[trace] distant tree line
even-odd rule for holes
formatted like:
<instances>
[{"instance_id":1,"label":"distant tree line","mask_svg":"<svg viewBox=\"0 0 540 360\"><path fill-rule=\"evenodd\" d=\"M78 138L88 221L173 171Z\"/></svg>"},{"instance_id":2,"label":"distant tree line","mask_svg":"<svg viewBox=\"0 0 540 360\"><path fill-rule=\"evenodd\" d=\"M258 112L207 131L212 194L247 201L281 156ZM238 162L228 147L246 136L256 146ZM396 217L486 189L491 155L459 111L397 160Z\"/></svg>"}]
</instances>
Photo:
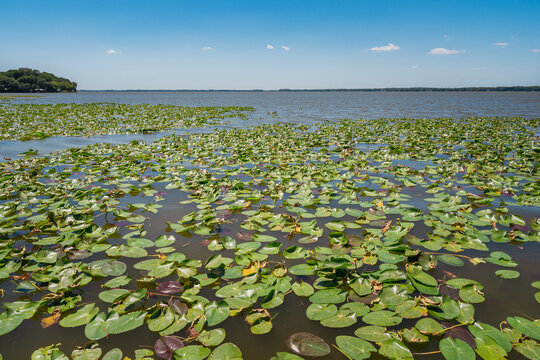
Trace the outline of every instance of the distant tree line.
<instances>
[{"instance_id":1,"label":"distant tree line","mask_svg":"<svg viewBox=\"0 0 540 360\"><path fill-rule=\"evenodd\" d=\"M468 92L491 91L540 91L540 86L502 86L498 87L472 87L450 88L413 87L405 88L380 88L336 89L279 89L279 91L287 92L298 91L325 91L348 92L420 92Z\"/></svg>"},{"instance_id":2,"label":"distant tree line","mask_svg":"<svg viewBox=\"0 0 540 360\"><path fill-rule=\"evenodd\" d=\"M61 77L58 77L53 74L27 68L19 68L19 69L9 70L4 72L0 72L0 92L15 92L19 93L38 92L73 92L77 90L77 83Z\"/></svg>"}]
</instances>

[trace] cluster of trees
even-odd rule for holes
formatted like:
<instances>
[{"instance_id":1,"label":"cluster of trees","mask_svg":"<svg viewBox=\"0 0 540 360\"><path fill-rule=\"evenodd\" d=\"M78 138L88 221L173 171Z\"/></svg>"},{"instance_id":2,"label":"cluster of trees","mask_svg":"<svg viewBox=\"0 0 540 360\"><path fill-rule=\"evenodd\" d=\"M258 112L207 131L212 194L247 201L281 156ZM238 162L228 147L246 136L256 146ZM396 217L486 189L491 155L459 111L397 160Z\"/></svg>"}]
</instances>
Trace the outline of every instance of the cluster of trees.
<instances>
[{"instance_id":1,"label":"cluster of trees","mask_svg":"<svg viewBox=\"0 0 540 360\"><path fill-rule=\"evenodd\" d=\"M4 72L0 72L0 92L16 92L20 93L35 92L72 92L76 91L77 83L61 77L58 77L53 74L27 68L20 68L16 70L9 70Z\"/></svg>"}]
</instances>

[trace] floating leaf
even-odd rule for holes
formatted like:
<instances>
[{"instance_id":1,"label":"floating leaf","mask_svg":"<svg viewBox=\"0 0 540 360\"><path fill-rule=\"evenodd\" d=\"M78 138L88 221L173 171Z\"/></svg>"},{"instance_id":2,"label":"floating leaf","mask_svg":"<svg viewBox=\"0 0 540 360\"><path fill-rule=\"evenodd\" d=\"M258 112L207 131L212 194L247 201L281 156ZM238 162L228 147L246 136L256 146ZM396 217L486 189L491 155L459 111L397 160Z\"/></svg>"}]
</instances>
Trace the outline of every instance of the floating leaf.
<instances>
[{"instance_id":1,"label":"floating leaf","mask_svg":"<svg viewBox=\"0 0 540 360\"><path fill-rule=\"evenodd\" d=\"M122 360L123 355L122 351L118 348L114 348L109 351L103 356L102 360Z\"/></svg>"},{"instance_id":2,"label":"floating leaf","mask_svg":"<svg viewBox=\"0 0 540 360\"><path fill-rule=\"evenodd\" d=\"M225 338L225 334L226 334L224 329L213 329L211 330L205 330L197 337L197 341L206 346L216 346L222 343Z\"/></svg>"},{"instance_id":3,"label":"floating leaf","mask_svg":"<svg viewBox=\"0 0 540 360\"><path fill-rule=\"evenodd\" d=\"M408 348L404 343L399 340L395 339L390 339L381 343L381 346L379 350L380 354L390 359L413 359L412 354Z\"/></svg>"},{"instance_id":4,"label":"floating leaf","mask_svg":"<svg viewBox=\"0 0 540 360\"><path fill-rule=\"evenodd\" d=\"M88 304L74 313L67 316L60 320L59 325L63 327L75 327L85 325L93 319L95 315L99 312L99 308L94 308L94 304Z\"/></svg>"},{"instance_id":5,"label":"floating leaf","mask_svg":"<svg viewBox=\"0 0 540 360\"><path fill-rule=\"evenodd\" d=\"M224 343L214 349L208 358L208 360L241 360L243 359L241 351L235 344L231 343Z\"/></svg>"},{"instance_id":6,"label":"floating leaf","mask_svg":"<svg viewBox=\"0 0 540 360\"><path fill-rule=\"evenodd\" d=\"M367 314L362 317L362 320L366 323L371 325L382 326L393 326L402 322L402 318L395 313L391 311L385 310L381 310L377 311L374 311Z\"/></svg>"},{"instance_id":7,"label":"floating leaf","mask_svg":"<svg viewBox=\"0 0 540 360\"><path fill-rule=\"evenodd\" d=\"M197 345L189 345L174 351L174 360L201 360L206 359L211 352L211 350L203 346Z\"/></svg>"},{"instance_id":8,"label":"floating leaf","mask_svg":"<svg viewBox=\"0 0 540 360\"><path fill-rule=\"evenodd\" d=\"M184 347L184 343L179 339L175 337L169 336L163 336L156 341L154 347L154 351L157 356L163 359L167 360L171 360L173 355L174 351L183 347Z\"/></svg>"},{"instance_id":9,"label":"floating leaf","mask_svg":"<svg viewBox=\"0 0 540 360\"><path fill-rule=\"evenodd\" d=\"M326 355L330 353L330 348L328 344L322 339L317 336L310 333L304 332L298 332L300 333L295 333L289 336L286 341L286 344L289 349L295 353L302 356L310 356L315 357L322 356Z\"/></svg>"},{"instance_id":10,"label":"floating leaf","mask_svg":"<svg viewBox=\"0 0 540 360\"><path fill-rule=\"evenodd\" d=\"M451 338L443 338L439 343L439 348L442 354L446 360L474 360L476 357L476 355L472 348L466 343L460 339L456 339L455 341Z\"/></svg>"},{"instance_id":11,"label":"floating leaf","mask_svg":"<svg viewBox=\"0 0 540 360\"><path fill-rule=\"evenodd\" d=\"M388 340L393 336L387 332L385 327L377 326L371 326L367 325L369 326L364 326L357 329L354 333L356 336L365 340L379 343Z\"/></svg>"},{"instance_id":12,"label":"floating leaf","mask_svg":"<svg viewBox=\"0 0 540 360\"><path fill-rule=\"evenodd\" d=\"M25 317L21 314L10 314L9 316L7 312L3 312L0 316L0 336L8 333L16 328L21 324Z\"/></svg>"},{"instance_id":13,"label":"floating leaf","mask_svg":"<svg viewBox=\"0 0 540 360\"><path fill-rule=\"evenodd\" d=\"M336 336L336 343L340 350L351 359L358 360L366 359L370 357L372 352L377 352L376 348L370 343L361 339L355 337L349 336Z\"/></svg>"},{"instance_id":14,"label":"floating leaf","mask_svg":"<svg viewBox=\"0 0 540 360\"><path fill-rule=\"evenodd\" d=\"M434 334L439 333L443 331L443 327L440 323L435 320L431 318L423 318L419 320L418 320L415 326L421 333L426 334Z\"/></svg>"},{"instance_id":15,"label":"floating leaf","mask_svg":"<svg viewBox=\"0 0 540 360\"><path fill-rule=\"evenodd\" d=\"M511 270L498 270L494 273L498 276L504 279L514 279L519 277L520 275L521 274L517 271Z\"/></svg>"},{"instance_id":16,"label":"floating leaf","mask_svg":"<svg viewBox=\"0 0 540 360\"><path fill-rule=\"evenodd\" d=\"M229 317L230 311L229 305L224 301L220 301L219 303L213 302L205 306L205 310L208 326L213 326L217 325L222 322Z\"/></svg>"},{"instance_id":17,"label":"floating leaf","mask_svg":"<svg viewBox=\"0 0 540 360\"><path fill-rule=\"evenodd\" d=\"M507 317L506 320L512 327L526 335L536 340L540 340L540 325L529 320L521 317Z\"/></svg>"},{"instance_id":18,"label":"floating leaf","mask_svg":"<svg viewBox=\"0 0 540 360\"><path fill-rule=\"evenodd\" d=\"M101 271L107 275L112 276L119 276L123 274L126 270L127 268L126 264L120 261L116 260L112 260L102 264L101 269Z\"/></svg>"},{"instance_id":19,"label":"floating leaf","mask_svg":"<svg viewBox=\"0 0 540 360\"><path fill-rule=\"evenodd\" d=\"M169 295L180 293L184 290L183 285L176 281L169 281L167 282L159 283L156 287L156 292Z\"/></svg>"}]
</instances>

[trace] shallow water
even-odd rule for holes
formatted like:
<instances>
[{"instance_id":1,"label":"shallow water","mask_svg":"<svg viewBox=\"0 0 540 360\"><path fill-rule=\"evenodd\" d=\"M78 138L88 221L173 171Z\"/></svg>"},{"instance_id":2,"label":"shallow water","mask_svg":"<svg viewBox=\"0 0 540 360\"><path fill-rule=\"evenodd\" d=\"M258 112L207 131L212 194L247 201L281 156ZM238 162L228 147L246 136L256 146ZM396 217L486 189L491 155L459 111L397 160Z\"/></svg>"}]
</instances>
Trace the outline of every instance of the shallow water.
<instances>
[{"instance_id":1,"label":"shallow water","mask_svg":"<svg viewBox=\"0 0 540 360\"><path fill-rule=\"evenodd\" d=\"M232 105L255 106L253 121L248 123L232 122L224 128L249 126L269 122L286 121L309 124L317 120L336 120L342 118L419 117L456 117L486 115L540 117L540 93L281 93L277 92L169 93L116 93L85 92L76 94L47 94L43 97L17 100L22 103L90 102L163 103L190 106ZM448 271L458 276L478 280L485 286L484 292L489 295L484 303L475 305L477 319L496 325L508 316L540 317L540 309L533 296L535 290L530 286L531 282L540 279L537 260L540 255L540 244L536 242L517 246L491 243L490 251L503 250L519 263L520 278L513 280L504 280L495 277L493 273L498 267L491 264L482 264L482 271L469 263L460 268L439 264L437 272ZM306 318L305 313L309 300L287 295L283 304L275 309L274 331L264 335L252 335L248 327L242 319L231 317L218 326L227 330L226 341L235 343L241 348L245 359L267 359L279 351L288 351L284 341L289 334L307 330L333 344L336 335L351 334L361 323L344 330L327 328ZM76 346L88 342L79 327L75 330L58 326L42 330L37 319L24 321L22 325L8 335L0 337L0 351L6 359L27 359L35 348L61 342L67 353ZM146 238L153 239L162 234L175 234L178 240L175 246L189 258L206 259L210 254L205 246L201 246L202 236L184 237L169 230L166 221L176 222L183 216L195 210L194 205L179 205L178 202L186 199L186 194L177 190L164 190L160 184L153 184L155 190L168 192L157 214L146 214L150 218L145 222ZM149 143L173 132L142 135L116 135L88 138L67 138L57 137L44 140L24 142L8 141L0 143L0 155L10 157L32 148L44 153L101 142L119 144L141 139ZM110 348L121 347L128 356L140 345L151 347L159 335L148 331L145 325L136 330L98 341L104 353ZM427 204L422 198L427 197L422 189L414 188L403 191L413 197L406 202L424 211L428 211ZM84 288L86 302L96 302L102 309L108 307L96 297L104 280L93 282ZM537 207L517 207L510 212L518 214L527 221L540 215ZM398 164L412 168L421 169L434 163L424 161L394 160ZM238 221L226 225L224 233L232 235L245 231ZM438 351L437 342L431 341L428 345L411 347L414 352ZM143 202L143 197L127 195L119 199L121 204ZM425 226L417 224L411 233L422 237L427 230ZM215 131L213 127L179 130L179 133ZM297 243L282 237L283 233L272 233L287 246ZM380 147L372 144L358 144L359 148L366 152ZM345 359L334 349L331 354L320 359ZM328 245L321 239L318 243L301 245L307 248ZM413 326L416 320L405 320L398 328ZM102 226L112 218L100 217L95 222ZM463 253L472 256L484 256L481 252L470 250ZM424 359L441 359L441 354L420 357ZM141 259L123 259L129 266ZM326 206L346 208L333 201ZM8 279L0 285L6 290L10 287ZM90 261L106 256L102 253L91 257ZM14 301L7 291L4 301ZM508 358L522 358L514 351ZM234 256L232 251L225 251L223 256ZM279 117L267 114L276 110ZM345 216L344 220L353 221L353 217ZM29 340L29 334L40 334ZM211 300L215 300L212 296L203 292ZM142 276L134 272L133 278ZM123 229L120 235L130 231ZM373 359L380 357L374 353Z\"/></svg>"}]
</instances>

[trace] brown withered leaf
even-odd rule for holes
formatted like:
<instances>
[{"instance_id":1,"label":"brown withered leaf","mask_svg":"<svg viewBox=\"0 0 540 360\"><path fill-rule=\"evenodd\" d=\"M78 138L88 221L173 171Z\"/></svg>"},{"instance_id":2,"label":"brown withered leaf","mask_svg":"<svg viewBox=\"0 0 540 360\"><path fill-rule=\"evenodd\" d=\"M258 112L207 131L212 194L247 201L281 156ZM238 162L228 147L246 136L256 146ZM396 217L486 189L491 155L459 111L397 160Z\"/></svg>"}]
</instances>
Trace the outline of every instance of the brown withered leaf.
<instances>
[{"instance_id":1,"label":"brown withered leaf","mask_svg":"<svg viewBox=\"0 0 540 360\"><path fill-rule=\"evenodd\" d=\"M58 323L61 316L61 313L59 309L55 309L52 314L52 315L42 319L41 322L41 327L43 328L47 328L53 325Z\"/></svg>"}]
</instances>

